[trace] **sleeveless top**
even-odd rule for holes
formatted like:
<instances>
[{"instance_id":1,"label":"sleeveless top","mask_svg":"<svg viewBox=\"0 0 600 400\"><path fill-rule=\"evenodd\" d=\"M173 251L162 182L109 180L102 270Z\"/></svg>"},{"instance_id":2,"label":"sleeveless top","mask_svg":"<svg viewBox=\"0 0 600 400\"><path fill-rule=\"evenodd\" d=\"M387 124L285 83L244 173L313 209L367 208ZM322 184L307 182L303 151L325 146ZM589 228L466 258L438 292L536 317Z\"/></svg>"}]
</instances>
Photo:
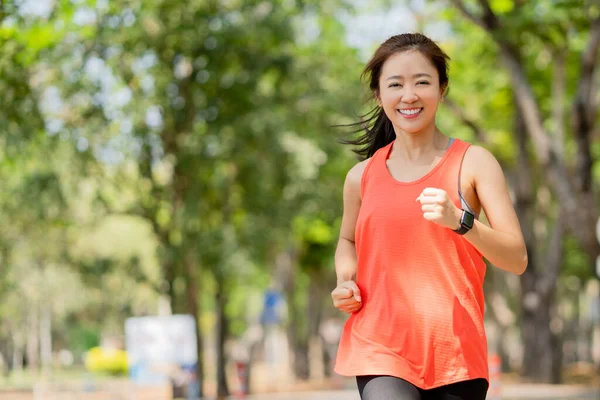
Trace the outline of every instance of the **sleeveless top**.
<instances>
[{"instance_id":1,"label":"sleeveless top","mask_svg":"<svg viewBox=\"0 0 600 400\"><path fill-rule=\"evenodd\" d=\"M370 375L386 375L399 377L422 389L430 389L469 379L483 378L489 381L487 358L487 343L484 328L484 303L483 284L486 267L481 254L465 238L446 228L424 219L420 203L415 200L426 187L443 188L457 207L462 208L459 183L462 160L470 144L456 139L451 144L437 165L423 177L411 182L401 182L392 177L386 165L393 142L377 151L364 170L361 183L362 202L356 224L355 243L357 258L356 282L361 292L362 308L351 315L345 323L338 349L335 372L347 376Z\"/></svg>"}]
</instances>

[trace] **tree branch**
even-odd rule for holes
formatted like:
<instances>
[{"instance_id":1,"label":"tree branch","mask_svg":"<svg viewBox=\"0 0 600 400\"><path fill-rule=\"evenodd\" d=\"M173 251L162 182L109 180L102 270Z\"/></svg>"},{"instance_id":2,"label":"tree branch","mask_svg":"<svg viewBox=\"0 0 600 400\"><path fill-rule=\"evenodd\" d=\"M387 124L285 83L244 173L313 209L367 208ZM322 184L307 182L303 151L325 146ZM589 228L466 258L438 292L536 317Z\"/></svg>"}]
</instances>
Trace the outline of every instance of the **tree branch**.
<instances>
[{"instance_id":1,"label":"tree branch","mask_svg":"<svg viewBox=\"0 0 600 400\"><path fill-rule=\"evenodd\" d=\"M505 64L513 83L517 95L516 99L523 112L524 119L527 129L533 140L537 155L542 165L547 165L550 159L550 145L548 135L544 128L539 105L522 65L519 50L511 43L504 38L499 31L500 23L490 6L488 0L477 0L483 10L483 17L479 17L469 11L462 0L451 0L452 4L464 14L467 18L481 27L488 33L499 47L502 60Z\"/></svg>"},{"instance_id":2,"label":"tree branch","mask_svg":"<svg viewBox=\"0 0 600 400\"><path fill-rule=\"evenodd\" d=\"M527 0L514 0L515 8L520 8L524 6Z\"/></svg>"},{"instance_id":3,"label":"tree branch","mask_svg":"<svg viewBox=\"0 0 600 400\"><path fill-rule=\"evenodd\" d=\"M567 54L567 49L563 47L557 50L555 54L554 61L552 88L552 96L553 100L552 113L552 117L554 125L553 146L559 160L564 161L565 135L565 105L566 83L566 70L565 66Z\"/></svg>"},{"instance_id":4,"label":"tree branch","mask_svg":"<svg viewBox=\"0 0 600 400\"><path fill-rule=\"evenodd\" d=\"M472 13L468 10L462 0L450 0L453 5L468 19L472 21L472 22L486 30L487 30L487 28L483 20Z\"/></svg>"},{"instance_id":5,"label":"tree branch","mask_svg":"<svg viewBox=\"0 0 600 400\"><path fill-rule=\"evenodd\" d=\"M581 99L584 105L588 108L586 116L591 127L593 127L594 117L594 104L595 86L594 76L598 63L598 56L600 49L600 17L598 17L591 24L589 37L587 45L582 56L582 61L580 78L577 97L581 96Z\"/></svg>"},{"instance_id":6,"label":"tree branch","mask_svg":"<svg viewBox=\"0 0 600 400\"><path fill-rule=\"evenodd\" d=\"M489 32L497 30L500 28L500 21L491 8L488 0L477 0L482 10L482 16L476 16L473 12L469 11L463 1L464 0L450 0L453 5L466 17L473 22L484 29Z\"/></svg>"},{"instance_id":7,"label":"tree branch","mask_svg":"<svg viewBox=\"0 0 600 400\"><path fill-rule=\"evenodd\" d=\"M580 190L587 192L591 190L592 178L591 170L593 162L590 150L590 136L594 128L595 112L595 85L594 76L598 61L598 54L600 46L600 18L596 18L591 26L589 40L583 53L581 61L580 77L576 94L574 98L572 114L573 129L576 139L578 148L577 159L578 181Z\"/></svg>"},{"instance_id":8,"label":"tree branch","mask_svg":"<svg viewBox=\"0 0 600 400\"><path fill-rule=\"evenodd\" d=\"M500 21L491 8L488 0L477 0L483 10L483 21L489 30L494 31L498 30L500 27Z\"/></svg>"},{"instance_id":9,"label":"tree branch","mask_svg":"<svg viewBox=\"0 0 600 400\"><path fill-rule=\"evenodd\" d=\"M523 117L529 133L533 141L539 161L544 166L548 165L551 157L549 138L544 126L538 101L535 97L533 90L524 70L519 52L514 46L503 39L493 35L496 42L499 46L501 55L511 78L513 82L513 86L516 93L516 100L523 113Z\"/></svg>"},{"instance_id":10,"label":"tree branch","mask_svg":"<svg viewBox=\"0 0 600 400\"><path fill-rule=\"evenodd\" d=\"M577 188L569 177L565 164L560 160L551 145L550 138L544 126L540 106L525 70L519 48L506 39L502 32L494 27L494 15L484 8L484 13L489 13L487 17L481 18L468 11L462 0L450 0L454 5L469 19L485 30L499 47L501 58L511 78L518 108L522 115L528 133L534 146L538 161L547 179L565 211L572 215L566 222L569 226L569 230L573 233L584 248L591 254L596 255L600 253L600 248L593 232L596 223L591 223L591 216L586 215L579 206L583 206L582 200L577 197ZM580 170L584 179L580 188L585 190L586 186L590 181L587 174L590 170L591 164L586 161L580 163ZM591 41L588 49L594 50L591 55L597 54L596 36L597 23L595 22L591 31ZM586 132L586 139L590 129L581 129L580 132ZM579 118L584 124L588 118ZM478 0L480 4L485 6L484 0ZM589 153L589 146L586 146L586 152ZM583 142L577 145L583 146Z\"/></svg>"},{"instance_id":11,"label":"tree branch","mask_svg":"<svg viewBox=\"0 0 600 400\"><path fill-rule=\"evenodd\" d=\"M6 17L7 13L5 9L4 0L0 0L0 24L2 23L5 18Z\"/></svg>"},{"instance_id":12,"label":"tree branch","mask_svg":"<svg viewBox=\"0 0 600 400\"><path fill-rule=\"evenodd\" d=\"M522 110L516 106L515 110L513 130L513 137L515 141L517 149L516 159L518 175L515 180L514 185L515 191L515 203L520 212L521 217L528 214L530 221L526 221L523 231L526 241L531 247L535 242L535 236L533 230L533 221L532 206L535 202L535 183L527 147L527 129Z\"/></svg>"}]
</instances>

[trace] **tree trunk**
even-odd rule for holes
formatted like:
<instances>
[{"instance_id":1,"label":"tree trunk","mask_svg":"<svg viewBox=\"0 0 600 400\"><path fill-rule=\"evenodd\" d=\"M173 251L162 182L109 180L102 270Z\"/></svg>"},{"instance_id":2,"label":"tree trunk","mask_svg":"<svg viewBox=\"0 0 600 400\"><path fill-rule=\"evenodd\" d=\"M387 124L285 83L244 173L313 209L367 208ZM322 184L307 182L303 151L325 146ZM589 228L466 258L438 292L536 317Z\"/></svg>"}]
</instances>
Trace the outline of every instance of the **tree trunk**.
<instances>
[{"instance_id":1,"label":"tree trunk","mask_svg":"<svg viewBox=\"0 0 600 400\"><path fill-rule=\"evenodd\" d=\"M523 375L533 381L557 383L561 383L562 356L562 328L560 319L553 320L553 313L555 313L556 282L563 259L562 243L565 230L563 217L559 216L547 250L546 268L543 269L543 274L538 273L541 269L533 269L524 273L521 280L523 289L522 305L523 315L523 333L525 349L524 356Z\"/></svg>"},{"instance_id":2,"label":"tree trunk","mask_svg":"<svg viewBox=\"0 0 600 400\"><path fill-rule=\"evenodd\" d=\"M294 365L293 363L295 377L300 380L305 381L310 378L310 367L309 350L309 346L308 339L303 338L301 339L297 339L294 348Z\"/></svg>"},{"instance_id":3,"label":"tree trunk","mask_svg":"<svg viewBox=\"0 0 600 400\"><path fill-rule=\"evenodd\" d=\"M24 337L20 330L14 327L10 329L11 337L10 337L12 345L13 352L12 356L12 360L11 364L14 371L22 371L24 366L25 342Z\"/></svg>"},{"instance_id":4,"label":"tree trunk","mask_svg":"<svg viewBox=\"0 0 600 400\"><path fill-rule=\"evenodd\" d=\"M276 258L276 269L275 274L277 283L281 281L287 305L289 323L287 327L287 334L292 363L291 367L296 379L304 380L308 378L309 374L308 353L308 335L304 334L306 340L302 341L302 329L308 330L307 326L300 321L301 312L296 304L296 273L295 264L297 256L294 247L290 247L279 253Z\"/></svg>"},{"instance_id":5,"label":"tree trunk","mask_svg":"<svg viewBox=\"0 0 600 400\"><path fill-rule=\"evenodd\" d=\"M561 379L558 377L554 376L554 366L553 347L556 342L555 335L550 331L551 320L550 309L551 305L545 302L541 295L537 292L535 287L536 283L535 272L526 272L522 275L523 299L521 306L523 312L522 319L524 348L523 369L522 376L536 382L553 382Z\"/></svg>"},{"instance_id":6,"label":"tree trunk","mask_svg":"<svg viewBox=\"0 0 600 400\"><path fill-rule=\"evenodd\" d=\"M4 337L0 342L0 353L2 358L3 372L4 377L9 377L12 369L13 360L12 359L12 354L11 354L14 350L14 344L12 342L10 337Z\"/></svg>"},{"instance_id":7,"label":"tree trunk","mask_svg":"<svg viewBox=\"0 0 600 400\"><path fill-rule=\"evenodd\" d=\"M188 302L186 297L187 281L186 284L186 288L182 289L177 287L178 279L184 278L186 258L180 256L183 250L180 248L176 248L172 247L168 244L163 244L169 247L167 251L168 254L163 262L164 268L165 279L167 283L168 293L171 309L173 314L185 314L188 310Z\"/></svg>"},{"instance_id":8,"label":"tree trunk","mask_svg":"<svg viewBox=\"0 0 600 400\"><path fill-rule=\"evenodd\" d=\"M246 372L247 385L246 389L248 394L253 394L252 380L253 366L257 357L257 353L262 345L264 347L264 330L262 340L258 340L251 343L248 348L248 362Z\"/></svg>"},{"instance_id":9,"label":"tree trunk","mask_svg":"<svg viewBox=\"0 0 600 400\"><path fill-rule=\"evenodd\" d=\"M225 291L223 279L221 277L217 277L217 292L216 296L217 318L217 399L226 399L229 394L226 371L227 361L225 350L225 344L228 334L228 319L226 312L227 297Z\"/></svg>"},{"instance_id":10,"label":"tree trunk","mask_svg":"<svg viewBox=\"0 0 600 400\"><path fill-rule=\"evenodd\" d=\"M328 281L323 278L323 271L325 267L323 267L310 271L308 294L308 308L307 313L309 333L309 343L311 343L313 339L315 339L321 342L321 362L323 363L324 373L327 374L329 362L325 344L320 333L320 328L323 318L323 314L324 294L327 288ZM311 372L309 368L309 375Z\"/></svg>"},{"instance_id":11,"label":"tree trunk","mask_svg":"<svg viewBox=\"0 0 600 400\"><path fill-rule=\"evenodd\" d=\"M46 302L40 306L40 322L39 326L40 332L40 358L42 367L45 373L48 373L52 365L52 338L51 325L52 313L50 304Z\"/></svg>"},{"instance_id":12,"label":"tree trunk","mask_svg":"<svg viewBox=\"0 0 600 400\"><path fill-rule=\"evenodd\" d=\"M289 314L289 321L288 334L293 362L292 366L295 378L299 380L308 380L310 376L309 351L309 330L306 321L301 320L303 312L294 300L295 292L287 293Z\"/></svg>"},{"instance_id":13,"label":"tree trunk","mask_svg":"<svg viewBox=\"0 0 600 400\"><path fill-rule=\"evenodd\" d=\"M12 367L15 371L19 371L19 372L23 370L23 351L21 346L13 341L14 346L13 348L12 363Z\"/></svg>"},{"instance_id":14,"label":"tree trunk","mask_svg":"<svg viewBox=\"0 0 600 400\"><path fill-rule=\"evenodd\" d=\"M552 339L550 331L548 328L550 324L550 317L548 307L542 303L539 295L535 289L535 281L534 272L526 272L522 278L524 293L523 300L521 306L523 310L522 322L523 330L524 349L523 370L522 375L534 381L543 382L551 376L550 370L552 363L549 350L552 344Z\"/></svg>"},{"instance_id":15,"label":"tree trunk","mask_svg":"<svg viewBox=\"0 0 600 400\"><path fill-rule=\"evenodd\" d=\"M536 200L532 189L536 187L528 157L525 121L521 110L516 108L514 131L518 149L517 159L519 174L519 178L513 181L516 195L515 208L520 220L528 256L528 266L525 272L520 276L521 286L522 334L524 347L523 370L523 376L534 381L545 382L560 381L560 366L556 367L556 361L562 359L562 353L559 357L552 352L562 352L561 346L556 347L558 339L555 334L551 331L552 313L555 297L555 288L562 260L562 241L564 230L562 215L558 216L551 241L546 252L548 258L543 261L539 249L535 246L538 242L534 231L536 210ZM544 269L542 262L546 264Z\"/></svg>"},{"instance_id":16,"label":"tree trunk","mask_svg":"<svg viewBox=\"0 0 600 400\"><path fill-rule=\"evenodd\" d=\"M318 270L309 271L309 285L307 289L307 308L305 309L300 305L292 301L290 317L290 325L292 329L292 343L294 351L294 371L296 378L303 380L307 380L311 378L310 351L311 338L320 338L319 329L322 318L323 291L324 281L322 278L322 273ZM291 293L291 297L295 294Z\"/></svg>"},{"instance_id":17,"label":"tree trunk","mask_svg":"<svg viewBox=\"0 0 600 400\"><path fill-rule=\"evenodd\" d=\"M39 309L36 303L30 307L29 321L29 325L27 337L27 364L29 370L36 370L39 366Z\"/></svg>"},{"instance_id":18,"label":"tree trunk","mask_svg":"<svg viewBox=\"0 0 600 400\"><path fill-rule=\"evenodd\" d=\"M198 277L199 271L193 255L188 254L186 261L186 280L187 313L193 317L195 322L196 336L197 354L196 377L199 387L199 398L203 397L204 370L203 355L203 341L202 332L200 326L200 318L199 312L200 306L198 303Z\"/></svg>"},{"instance_id":19,"label":"tree trunk","mask_svg":"<svg viewBox=\"0 0 600 400\"><path fill-rule=\"evenodd\" d=\"M514 314L507 315L508 305L511 299L506 299L504 294L509 290L506 286L505 273L496 269L492 266L488 265L488 270L486 274L484 287L485 293L486 311L486 315L489 319L493 334L488 334L488 340L490 351L495 353L500 357L502 372L509 372L510 368L509 357L504 338L506 338L510 328L514 323ZM495 304L498 301L503 301L502 305ZM497 310L500 306L501 309Z\"/></svg>"},{"instance_id":20,"label":"tree trunk","mask_svg":"<svg viewBox=\"0 0 600 400\"><path fill-rule=\"evenodd\" d=\"M309 351L309 328L306 320L304 320L305 312L296 301L297 289L295 284L287 288L286 295L289 313L289 319L288 336L293 357L292 358L293 362L292 366L295 377L300 380L308 380L310 376Z\"/></svg>"}]
</instances>

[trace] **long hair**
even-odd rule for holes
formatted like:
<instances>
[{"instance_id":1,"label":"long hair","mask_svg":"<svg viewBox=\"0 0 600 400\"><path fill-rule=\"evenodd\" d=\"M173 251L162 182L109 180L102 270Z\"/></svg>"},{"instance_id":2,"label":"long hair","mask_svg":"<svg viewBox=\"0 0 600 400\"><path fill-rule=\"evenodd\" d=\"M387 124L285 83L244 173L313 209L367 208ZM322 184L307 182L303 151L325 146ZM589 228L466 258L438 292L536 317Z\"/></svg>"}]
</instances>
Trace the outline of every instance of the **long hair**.
<instances>
[{"instance_id":1,"label":"long hair","mask_svg":"<svg viewBox=\"0 0 600 400\"><path fill-rule=\"evenodd\" d=\"M379 93L379 81L383 65L388 58L395 54L411 50L418 51L429 59L438 72L440 88L444 90L448 87L448 66L449 56L434 42L423 34L417 33L405 33L390 38L381 44L365 67L360 78L368 82L371 93L371 100L375 99ZM392 142L396 136L393 126L382 107L376 106L368 112L360 117L360 121L343 126L354 128L351 133L364 132L357 139L342 139L342 143L359 147L352 150L363 160L373 156L376 151Z\"/></svg>"}]
</instances>

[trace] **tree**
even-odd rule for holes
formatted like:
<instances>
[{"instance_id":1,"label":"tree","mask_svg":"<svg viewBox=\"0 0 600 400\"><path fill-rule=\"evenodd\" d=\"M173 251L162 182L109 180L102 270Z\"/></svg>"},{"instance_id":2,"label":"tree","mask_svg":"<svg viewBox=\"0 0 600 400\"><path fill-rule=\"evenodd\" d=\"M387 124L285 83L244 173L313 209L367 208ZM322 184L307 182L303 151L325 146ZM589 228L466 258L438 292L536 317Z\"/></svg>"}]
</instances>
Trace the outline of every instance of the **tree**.
<instances>
[{"instance_id":1,"label":"tree","mask_svg":"<svg viewBox=\"0 0 600 400\"><path fill-rule=\"evenodd\" d=\"M278 203L289 181L289 150L284 150L281 132L299 119L291 110L295 102L285 92L285 84L296 84L289 80L289 71L294 61L295 31L288 22L310 4L249 2L242 4L195 1L182 6L167 0L143 5L112 3L97 19L97 34L86 42L80 55L83 64L97 73L81 77L68 97L106 98L107 76L110 90L121 90L125 99L137 98L116 105L106 100L90 102L76 110L87 118L72 121L84 138L101 148L115 150L112 141L127 143L116 151L120 157L135 160L139 174L137 198L123 206L103 198L108 211L141 215L150 222L159 241L165 293L170 297L173 312L188 312L198 318L202 306L199 302L200 278L212 275L216 283L219 348L218 396L226 396L224 340L229 336L226 307L239 260L238 254L257 254L253 248L266 249L281 240L276 236L286 229L285 220L295 205L292 201ZM88 127L103 127L102 134ZM202 381L203 373L200 367L197 374ZM205 334L198 330L199 339Z\"/></svg>"},{"instance_id":2,"label":"tree","mask_svg":"<svg viewBox=\"0 0 600 400\"><path fill-rule=\"evenodd\" d=\"M593 161L590 144L591 135L594 131L596 106L594 73L598 62L598 51L600 47L600 17L596 6L590 3L584 7L577 1L563 1L557 13L547 13L548 20L537 21L531 18L537 14L536 8L552 6L549 1L542 4L513 1L490 3L486 0L478 0L479 10L470 10L462 0L452 0L453 5L468 19L486 31L498 48L499 55L510 76L516 102L520 109L526 130L532 143L537 162L541 166L550 185L565 211L569 216L567 223L570 230L590 255L598 255L600 247L595 236L595 222L597 218L596 202L592 188L592 169ZM549 117L536 93L527 66L523 49L532 48L530 40L557 55L562 56L574 34L579 40L582 31L588 33L587 42L580 56L580 69L576 90L572 98L571 113L574 136L577 144L576 170L571 172L564 153L564 137L559 134L565 129L559 124L565 121L564 115L568 108L556 106L554 110L557 134L548 130L543 121ZM562 64L558 61L555 77L559 105L563 100L566 76L560 69ZM531 34L518 36L522 30Z\"/></svg>"},{"instance_id":3,"label":"tree","mask_svg":"<svg viewBox=\"0 0 600 400\"><path fill-rule=\"evenodd\" d=\"M600 37L598 13L591 4L585 8L578 7L576 2L561 2L561 7L544 14L543 20L535 16L540 7L549 7L549 3L489 2L481 0L476 7L461 1L452 2L463 15L483 29L497 50L498 57L502 59L511 82L510 104L515 104L512 130L516 149L515 170L508 173L528 248L529 266L521 278L521 308L523 312L523 335L525 346L524 375L535 380L560 381L561 357L560 334L551 330L551 318L556 314L555 301L555 288L564 258L563 245L566 229L577 238L579 244L593 261L599 249L594 234L597 209L591 180L592 164L596 156L591 153L590 140L595 124L594 74ZM455 112L487 143L493 142L491 135L485 135L485 129L454 106ZM572 133L577 150L576 154L569 150L571 141L566 129L567 96L572 93ZM579 70L574 73L579 83L572 89L567 84L569 60L580 57ZM539 65L539 53L556 58L552 71L535 69L533 65ZM553 221L546 240L533 230L541 221ZM535 194L548 188L556 195L557 205L544 203L542 197ZM587 37L585 49L569 53L569 49L577 49L571 42ZM464 35L466 30L458 28Z\"/></svg>"}]
</instances>

